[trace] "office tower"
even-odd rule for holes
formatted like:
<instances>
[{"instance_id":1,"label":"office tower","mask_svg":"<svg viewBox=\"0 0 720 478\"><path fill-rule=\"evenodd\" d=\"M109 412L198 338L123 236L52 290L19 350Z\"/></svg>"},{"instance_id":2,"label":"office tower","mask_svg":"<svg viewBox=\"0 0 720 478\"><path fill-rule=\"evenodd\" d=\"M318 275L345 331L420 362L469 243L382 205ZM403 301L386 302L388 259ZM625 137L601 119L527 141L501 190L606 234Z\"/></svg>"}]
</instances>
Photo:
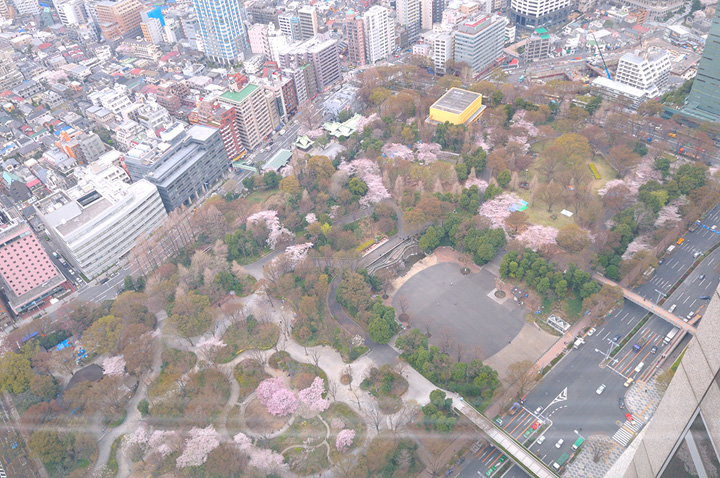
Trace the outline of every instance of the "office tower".
<instances>
[{"instance_id":1,"label":"office tower","mask_svg":"<svg viewBox=\"0 0 720 478\"><path fill-rule=\"evenodd\" d=\"M65 290L62 285L65 281L64 276L58 272L30 227L14 210L1 210L0 215L0 285L10 307L15 314L19 315L41 306L44 301L54 294Z\"/></svg>"},{"instance_id":2,"label":"office tower","mask_svg":"<svg viewBox=\"0 0 720 478\"><path fill-rule=\"evenodd\" d=\"M447 61L453 58L453 35L449 32L444 32L440 33L433 33L427 36L428 41L432 47L433 55L432 57L434 65L435 72L443 75L446 71L446 65Z\"/></svg>"},{"instance_id":3,"label":"office tower","mask_svg":"<svg viewBox=\"0 0 720 478\"><path fill-rule=\"evenodd\" d=\"M531 28L550 26L561 22L565 20L570 10L571 4L571 0L511 0L511 18L516 25Z\"/></svg>"},{"instance_id":4,"label":"office tower","mask_svg":"<svg viewBox=\"0 0 720 478\"><path fill-rule=\"evenodd\" d=\"M458 28L454 35L454 58L456 62L466 62L476 74L481 73L491 68L502 55L505 36L505 26L509 23L505 17L494 15L490 17L484 16L463 22Z\"/></svg>"},{"instance_id":5,"label":"office tower","mask_svg":"<svg viewBox=\"0 0 720 478\"><path fill-rule=\"evenodd\" d=\"M57 12L58 17L64 26L67 27L74 25L82 24L86 22L85 10L82 0L54 0L53 4Z\"/></svg>"},{"instance_id":6,"label":"office tower","mask_svg":"<svg viewBox=\"0 0 720 478\"><path fill-rule=\"evenodd\" d=\"M365 28L363 18L357 12L351 11L347 13L345 25L346 27L346 36L348 44L348 57L351 64L358 67L366 64L366 53Z\"/></svg>"},{"instance_id":7,"label":"office tower","mask_svg":"<svg viewBox=\"0 0 720 478\"><path fill-rule=\"evenodd\" d=\"M261 54L265 56L266 60L270 60L270 48L268 40L268 25L264 24L253 24L248 30L248 37L251 51L255 54Z\"/></svg>"},{"instance_id":8,"label":"office tower","mask_svg":"<svg viewBox=\"0 0 720 478\"><path fill-rule=\"evenodd\" d=\"M298 15L301 37L302 40L308 40L314 37L318 32L317 9L313 6L305 5L298 9Z\"/></svg>"},{"instance_id":9,"label":"office tower","mask_svg":"<svg viewBox=\"0 0 720 478\"><path fill-rule=\"evenodd\" d=\"M10 0L0 0L0 16L6 19L10 20L14 19L17 13L14 6ZM52 14L49 18L45 15L45 11L43 9L43 19L46 25L46 26L50 26L55 22L52 22ZM0 318L0 324L3 322ZM0 309L0 315L2 312Z\"/></svg>"},{"instance_id":10,"label":"office tower","mask_svg":"<svg viewBox=\"0 0 720 478\"><path fill-rule=\"evenodd\" d=\"M241 142L237 126L235 107L228 104L224 104L219 101L217 96L202 99L198 102L197 111L197 123L209 126L219 129L222 139L224 148L227 156L230 161L234 161L238 159L246 152Z\"/></svg>"},{"instance_id":11,"label":"office tower","mask_svg":"<svg viewBox=\"0 0 720 478\"><path fill-rule=\"evenodd\" d=\"M686 106L682 109L683 113L697 120L702 121L720 122L720 86L720 8L717 8L703 52Z\"/></svg>"},{"instance_id":12,"label":"office tower","mask_svg":"<svg viewBox=\"0 0 720 478\"><path fill-rule=\"evenodd\" d=\"M319 36L299 44L291 45L279 53L279 66L282 68L298 68L308 63L312 64L314 69L315 79L318 91L323 91L341 78L339 58L337 51L337 41L332 39L325 40ZM312 98L312 96L308 90L308 98Z\"/></svg>"},{"instance_id":13,"label":"office tower","mask_svg":"<svg viewBox=\"0 0 720 478\"><path fill-rule=\"evenodd\" d=\"M95 9L99 23L100 30L105 39L110 41L119 39L124 36L132 37L141 35L141 17L140 13L144 7L138 0L121 0L116 2L110 1L99 1L95 3Z\"/></svg>"},{"instance_id":14,"label":"office tower","mask_svg":"<svg viewBox=\"0 0 720 478\"><path fill-rule=\"evenodd\" d=\"M288 12L278 16L279 27L284 36L293 41L297 41L302 40L299 17L294 13Z\"/></svg>"},{"instance_id":15,"label":"office tower","mask_svg":"<svg viewBox=\"0 0 720 478\"><path fill-rule=\"evenodd\" d=\"M408 36L408 44L414 43L419 39L421 27L421 7L420 0L396 0L396 10L397 20L399 24L406 27Z\"/></svg>"},{"instance_id":16,"label":"office tower","mask_svg":"<svg viewBox=\"0 0 720 478\"><path fill-rule=\"evenodd\" d=\"M432 29L433 24L440 23L442 22L443 12L446 6L446 0L421 0L421 5L422 29L427 30Z\"/></svg>"},{"instance_id":17,"label":"office tower","mask_svg":"<svg viewBox=\"0 0 720 478\"><path fill-rule=\"evenodd\" d=\"M647 414L636 417L642 420L652 419L630 445L606 476L632 478L671 478L696 476L705 477L717 476L720 471L718 451L720 447L720 431L717 426L720 415L720 359L718 346L720 327L720 300L715 290L692 339L684 352L673 377L655 412L651 415ZM676 345L681 342L682 334L678 335L664 352L669 355ZM679 353L680 349L675 349L675 354Z\"/></svg>"},{"instance_id":18,"label":"office tower","mask_svg":"<svg viewBox=\"0 0 720 478\"><path fill-rule=\"evenodd\" d=\"M277 9L272 6L255 3L250 6L247 12L249 15L252 21L250 21L246 18L242 18L246 23L259 24L268 25L266 24L272 23L275 27L279 27ZM243 12L242 16L246 16Z\"/></svg>"},{"instance_id":19,"label":"office tower","mask_svg":"<svg viewBox=\"0 0 720 478\"><path fill-rule=\"evenodd\" d=\"M36 210L48 233L59 246L63 256L91 280L113 266L133 248L138 238L150 234L166 220L167 215L156 187L144 179L128 184L120 178L124 176L120 168L111 164L105 164L103 168L86 168L79 176L78 185L66 191L58 191L36 204Z\"/></svg>"},{"instance_id":20,"label":"office tower","mask_svg":"<svg viewBox=\"0 0 720 478\"><path fill-rule=\"evenodd\" d=\"M670 58L666 51L661 50L656 52L639 54L629 52L623 55L620 59L615 77L615 81L646 91L647 96L650 98L656 97L663 93L667 87L671 68Z\"/></svg>"},{"instance_id":21,"label":"office tower","mask_svg":"<svg viewBox=\"0 0 720 478\"><path fill-rule=\"evenodd\" d=\"M238 92L229 91L222 94L219 98L220 102L234 107L240 140L246 149L251 150L258 146L263 140L279 126L280 122L274 95L258 85L250 84Z\"/></svg>"},{"instance_id":22,"label":"office tower","mask_svg":"<svg viewBox=\"0 0 720 478\"><path fill-rule=\"evenodd\" d=\"M539 28L527 39L525 51L523 52L525 59L529 61L547 58L550 50L550 36L545 28Z\"/></svg>"},{"instance_id":23,"label":"office tower","mask_svg":"<svg viewBox=\"0 0 720 478\"><path fill-rule=\"evenodd\" d=\"M40 14L40 8L38 4L37 0L13 0L16 9L18 14L22 16L25 15L29 15L36 16Z\"/></svg>"},{"instance_id":24,"label":"office tower","mask_svg":"<svg viewBox=\"0 0 720 478\"><path fill-rule=\"evenodd\" d=\"M160 44L163 40L163 32L164 22L158 18L150 15L153 10L146 10L141 12L141 30L145 40L154 44Z\"/></svg>"},{"instance_id":25,"label":"office tower","mask_svg":"<svg viewBox=\"0 0 720 478\"><path fill-rule=\"evenodd\" d=\"M363 20L365 31L366 59L368 64L372 64L383 59L389 58L394 47L394 36L395 38L394 24L387 9L378 5L374 5L367 10L363 16Z\"/></svg>"},{"instance_id":26,"label":"office tower","mask_svg":"<svg viewBox=\"0 0 720 478\"><path fill-rule=\"evenodd\" d=\"M268 39L267 37L269 47L270 55L268 59L273 61L277 63L279 62L279 52L286 48L288 45L288 41L287 37L283 34L281 30L277 29L273 24L269 24L268 35Z\"/></svg>"},{"instance_id":27,"label":"office tower","mask_svg":"<svg viewBox=\"0 0 720 478\"><path fill-rule=\"evenodd\" d=\"M192 0L197 18L200 36L202 40L204 52L216 61L221 62L231 62L245 58L243 52L249 47L242 19L241 4L236 0Z\"/></svg>"},{"instance_id":28,"label":"office tower","mask_svg":"<svg viewBox=\"0 0 720 478\"><path fill-rule=\"evenodd\" d=\"M166 210L169 212L182 205L188 205L203 195L213 184L217 182L230 167L230 162L225 151L221 134L217 128L196 124L186 130L183 123L168 126L166 130L160 133L160 138L147 138L126 153L125 162L128 173L134 182L144 178L156 186Z\"/></svg>"}]
</instances>

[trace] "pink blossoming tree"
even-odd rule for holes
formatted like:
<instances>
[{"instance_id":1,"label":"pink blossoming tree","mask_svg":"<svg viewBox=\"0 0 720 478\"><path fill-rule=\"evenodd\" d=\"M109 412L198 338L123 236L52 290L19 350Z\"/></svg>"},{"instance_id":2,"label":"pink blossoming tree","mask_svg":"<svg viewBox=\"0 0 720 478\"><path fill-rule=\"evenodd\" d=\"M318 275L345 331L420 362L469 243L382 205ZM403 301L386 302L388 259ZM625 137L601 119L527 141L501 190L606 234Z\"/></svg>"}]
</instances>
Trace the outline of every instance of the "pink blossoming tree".
<instances>
[{"instance_id":1,"label":"pink blossoming tree","mask_svg":"<svg viewBox=\"0 0 720 478\"><path fill-rule=\"evenodd\" d=\"M153 451L158 453L164 458L175 452L179 448L180 440L179 432L168 430L155 430L150 436L148 443L148 447Z\"/></svg>"},{"instance_id":2,"label":"pink blossoming tree","mask_svg":"<svg viewBox=\"0 0 720 478\"><path fill-rule=\"evenodd\" d=\"M204 428L193 427L188 433L188 437L185 442L185 447L182 453L177 459L176 463L178 468L182 468L190 466L198 466L202 464L206 461L208 454L220 445L220 434L210 425Z\"/></svg>"},{"instance_id":3,"label":"pink blossoming tree","mask_svg":"<svg viewBox=\"0 0 720 478\"><path fill-rule=\"evenodd\" d=\"M492 223L493 227L500 228L504 228L506 219L508 218L511 212L509 208L513 205L520 203L521 199L514 193L505 193L491 200L484 202L479 209L479 214L487 217Z\"/></svg>"},{"instance_id":4,"label":"pink blossoming tree","mask_svg":"<svg viewBox=\"0 0 720 478\"><path fill-rule=\"evenodd\" d=\"M122 355L117 356L104 358L102 366L104 375L110 376L117 375L121 376L125 374L125 370L126 362Z\"/></svg>"},{"instance_id":5,"label":"pink blossoming tree","mask_svg":"<svg viewBox=\"0 0 720 478\"><path fill-rule=\"evenodd\" d=\"M316 376L309 388L301 390L298 394L300 401L306 404L311 411L325 411L330 405L329 401L323 398L322 396L325 391L324 383L323 379Z\"/></svg>"},{"instance_id":6,"label":"pink blossoming tree","mask_svg":"<svg viewBox=\"0 0 720 478\"><path fill-rule=\"evenodd\" d=\"M197 344L196 349L197 354L202 358L210 362L214 362L217 352L222 348L226 347L226 344L222 339L212 336L201 339Z\"/></svg>"},{"instance_id":7,"label":"pink blossoming tree","mask_svg":"<svg viewBox=\"0 0 720 478\"><path fill-rule=\"evenodd\" d=\"M294 393L286 388L281 378L273 378L262 381L258 386L256 390L256 394L261 403L265 406L269 413L276 416L284 416L289 415L295 412L298 405L298 401Z\"/></svg>"},{"instance_id":8,"label":"pink blossoming tree","mask_svg":"<svg viewBox=\"0 0 720 478\"><path fill-rule=\"evenodd\" d=\"M415 146L417 153L417 160L423 162L427 164L433 163L437 161L437 157L441 151L441 146L437 143L417 143Z\"/></svg>"},{"instance_id":9,"label":"pink blossoming tree","mask_svg":"<svg viewBox=\"0 0 720 478\"><path fill-rule=\"evenodd\" d=\"M267 228L268 228L269 232L267 240L267 244L270 248L274 249L279 239L284 235L290 237L292 236L291 232L282 225L279 220L277 211L273 210L263 210L265 211L260 211L248 217L246 221L250 224L264 223Z\"/></svg>"},{"instance_id":10,"label":"pink blossoming tree","mask_svg":"<svg viewBox=\"0 0 720 478\"><path fill-rule=\"evenodd\" d=\"M338 451L343 452L347 451L352 445L355 435L355 430L345 429L340 431L337 435L336 440L336 447Z\"/></svg>"},{"instance_id":11,"label":"pink blossoming tree","mask_svg":"<svg viewBox=\"0 0 720 478\"><path fill-rule=\"evenodd\" d=\"M316 214L311 212L312 213L308 213L305 217L306 222L309 224L311 224L317 222L317 219Z\"/></svg>"},{"instance_id":12,"label":"pink blossoming tree","mask_svg":"<svg viewBox=\"0 0 720 478\"><path fill-rule=\"evenodd\" d=\"M536 225L531 225L524 232L516 237L516 239L528 247L535 251L545 246L555 244L558 232L558 229L551 227Z\"/></svg>"},{"instance_id":13,"label":"pink blossoming tree","mask_svg":"<svg viewBox=\"0 0 720 478\"><path fill-rule=\"evenodd\" d=\"M289 246L285 249L285 255L293 267L306 259L309 250L313 247L313 243L306 243Z\"/></svg>"},{"instance_id":14,"label":"pink blossoming tree","mask_svg":"<svg viewBox=\"0 0 720 478\"><path fill-rule=\"evenodd\" d=\"M252 448L249 454L250 458L249 465L258 469L268 474L279 471L287 470L287 466L284 462L283 456L271 450L259 448Z\"/></svg>"},{"instance_id":15,"label":"pink blossoming tree","mask_svg":"<svg viewBox=\"0 0 720 478\"><path fill-rule=\"evenodd\" d=\"M391 196L382 182L378 166L372 161L366 158L361 158L348 163L341 163L338 169L346 172L350 176L355 175L364 181L368 187L368 192L359 200L360 204L364 205L375 204Z\"/></svg>"},{"instance_id":16,"label":"pink blossoming tree","mask_svg":"<svg viewBox=\"0 0 720 478\"><path fill-rule=\"evenodd\" d=\"M415 158L411 150L406 146L402 144L394 143L388 143L383 146L382 151L387 157L392 158L409 160L411 161L415 159Z\"/></svg>"}]
</instances>

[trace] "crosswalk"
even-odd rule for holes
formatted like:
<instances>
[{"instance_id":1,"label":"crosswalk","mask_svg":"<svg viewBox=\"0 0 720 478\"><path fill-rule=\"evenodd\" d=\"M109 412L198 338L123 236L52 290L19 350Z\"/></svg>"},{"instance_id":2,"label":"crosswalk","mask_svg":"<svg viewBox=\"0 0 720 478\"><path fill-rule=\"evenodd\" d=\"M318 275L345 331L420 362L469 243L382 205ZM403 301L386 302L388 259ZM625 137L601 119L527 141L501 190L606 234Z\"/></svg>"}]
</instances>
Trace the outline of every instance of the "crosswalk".
<instances>
[{"instance_id":1,"label":"crosswalk","mask_svg":"<svg viewBox=\"0 0 720 478\"><path fill-rule=\"evenodd\" d=\"M644 424L642 420L636 418L633 422L626 420L622 427L613 435L612 439L623 447L627 447L628 445L634 437L641 429Z\"/></svg>"}]
</instances>

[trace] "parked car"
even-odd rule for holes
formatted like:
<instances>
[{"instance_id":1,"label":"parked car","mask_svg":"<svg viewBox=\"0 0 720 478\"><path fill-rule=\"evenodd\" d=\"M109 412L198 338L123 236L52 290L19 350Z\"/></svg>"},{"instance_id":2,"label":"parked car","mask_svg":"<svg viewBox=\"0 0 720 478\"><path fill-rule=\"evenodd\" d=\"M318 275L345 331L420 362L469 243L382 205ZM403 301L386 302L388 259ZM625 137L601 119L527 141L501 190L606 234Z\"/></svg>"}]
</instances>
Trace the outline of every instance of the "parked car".
<instances>
[{"instance_id":1,"label":"parked car","mask_svg":"<svg viewBox=\"0 0 720 478\"><path fill-rule=\"evenodd\" d=\"M711 298L711 297L707 295L700 296L700 299L703 300L710 300Z\"/></svg>"},{"instance_id":2,"label":"parked car","mask_svg":"<svg viewBox=\"0 0 720 478\"><path fill-rule=\"evenodd\" d=\"M559 439L555 445L555 447L559 449L563 445L564 441L563 439Z\"/></svg>"},{"instance_id":3,"label":"parked car","mask_svg":"<svg viewBox=\"0 0 720 478\"><path fill-rule=\"evenodd\" d=\"M542 411L543 407L542 406L538 406L540 407L537 407L534 413L536 414L540 414Z\"/></svg>"},{"instance_id":4,"label":"parked car","mask_svg":"<svg viewBox=\"0 0 720 478\"><path fill-rule=\"evenodd\" d=\"M538 445L541 445L545 440L545 435L543 435L539 437L535 443Z\"/></svg>"},{"instance_id":5,"label":"parked car","mask_svg":"<svg viewBox=\"0 0 720 478\"><path fill-rule=\"evenodd\" d=\"M635 422L633 417L630 413L626 413L625 416L626 419L631 423Z\"/></svg>"},{"instance_id":6,"label":"parked car","mask_svg":"<svg viewBox=\"0 0 720 478\"><path fill-rule=\"evenodd\" d=\"M602 394L607 385L603 384L596 390L596 394L598 394L598 395Z\"/></svg>"},{"instance_id":7,"label":"parked car","mask_svg":"<svg viewBox=\"0 0 720 478\"><path fill-rule=\"evenodd\" d=\"M619 407L620 409L624 409L625 407L625 401L623 397L620 397L619 400Z\"/></svg>"},{"instance_id":8,"label":"parked car","mask_svg":"<svg viewBox=\"0 0 720 478\"><path fill-rule=\"evenodd\" d=\"M594 328L590 328L587 333L586 335L589 336L591 336L595 333L596 329Z\"/></svg>"}]
</instances>

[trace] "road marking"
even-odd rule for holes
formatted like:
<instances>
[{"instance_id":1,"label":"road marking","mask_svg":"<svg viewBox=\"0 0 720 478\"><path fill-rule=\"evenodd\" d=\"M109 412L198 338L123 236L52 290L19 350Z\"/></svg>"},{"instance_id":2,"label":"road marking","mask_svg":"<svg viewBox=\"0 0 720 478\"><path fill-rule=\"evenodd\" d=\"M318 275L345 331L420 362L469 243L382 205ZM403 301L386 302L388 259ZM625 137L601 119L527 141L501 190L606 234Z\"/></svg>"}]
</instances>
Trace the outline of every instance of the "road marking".
<instances>
[{"instance_id":1,"label":"road marking","mask_svg":"<svg viewBox=\"0 0 720 478\"><path fill-rule=\"evenodd\" d=\"M697 300L696 298L690 305L691 309Z\"/></svg>"},{"instance_id":2,"label":"road marking","mask_svg":"<svg viewBox=\"0 0 720 478\"><path fill-rule=\"evenodd\" d=\"M554 400L546 407L544 408L546 409L553 405L553 404L567 400L567 386L566 388L562 390Z\"/></svg>"},{"instance_id":3,"label":"road marking","mask_svg":"<svg viewBox=\"0 0 720 478\"><path fill-rule=\"evenodd\" d=\"M629 315L629 312L627 312L623 318L622 317L621 322L625 320L624 319Z\"/></svg>"},{"instance_id":4,"label":"road marking","mask_svg":"<svg viewBox=\"0 0 720 478\"><path fill-rule=\"evenodd\" d=\"M690 298L690 296L688 296L683 302L683 304L687 303L687 302Z\"/></svg>"}]
</instances>

